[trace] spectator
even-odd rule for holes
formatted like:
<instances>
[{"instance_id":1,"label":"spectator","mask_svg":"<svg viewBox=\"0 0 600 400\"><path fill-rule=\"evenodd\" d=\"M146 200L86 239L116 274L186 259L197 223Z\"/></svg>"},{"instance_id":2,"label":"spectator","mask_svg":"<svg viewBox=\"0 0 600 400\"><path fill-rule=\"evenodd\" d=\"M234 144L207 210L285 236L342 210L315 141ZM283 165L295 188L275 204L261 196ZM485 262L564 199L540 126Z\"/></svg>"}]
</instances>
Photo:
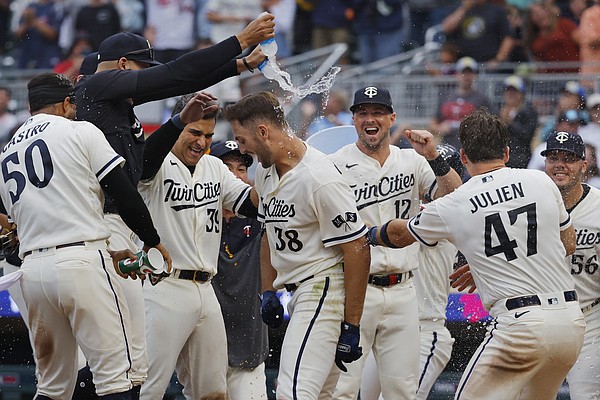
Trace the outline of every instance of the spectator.
<instances>
[{"instance_id":1,"label":"spectator","mask_svg":"<svg viewBox=\"0 0 600 400\"><path fill-rule=\"evenodd\" d=\"M595 149L600 149L600 94L594 93L587 98L587 107L589 118L588 124L579 128L577 132L583 139L584 143L593 145Z\"/></svg>"},{"instance_id":2,"label":"spectator","mask_svg":"<svg viewBox=\"0 0 600 400\"><path fill-rule=\"evenodd\" d=\"M79 73L80 67L84 59L92 50L92 42L85 36L78 36L73 43L66 58L63 60L53 68L53 72L60 74L69 78L74 83Z\"/></svg>"},{"instance_id":3,"label":"spectator","mask_svg":"<svg viewBox=\"0 0 600 400\"><path fill-rule=\"evenodd\" d=\"M292 43L294 20L296 13L296 0L261 0L262 7L269 12L274 15L276 23L275 30L275 37L278 47L277 58L281 59L292 55Z\"/></svg>"},{"instance_id":4,"label":"spectator","mask_svg":"<svg viewBox=\"0 0 600 400\"><path fill-rule=\"evenodd\" d=\"M195 28L198 2L194 0L164 1L159 0L146 0L147 24L144 36L151 42L155 51L155 59L160 62L164 63L173 60L195 48L198 37L197 32Z\"/></svg>"},{"instance_id":5,"label":"spectator","mask_svg":"<svg viewBox=\"0 0 600 400\"><path fill-rule=\"evenodd\" d=\"M441 24L444 18L448 16L458 5L461 2L457 0L407 0L409 11L409 17L410 25L408 42L411 48L416 48L422 46L425 42L425 32L431 27Z\"/></svg>"},{"instance_id":6,"label":"spectator","mask_svg":"<svg viewBox=\"0 0 600 400\"><path fill-rule=\"evenodd\" d=\"M591 75L598 76L600 73L600 3L596 0L592 6L584 11L581 17L581 22L579 25L579 39L580 49L581 71L581 75ZM592 86L595 82L585 82L585 86Z\"/></svg>"},{"instance_id":7,"label":"spectator","mask_svg":"<svg viewBox=\"0 0 600 400\"><path fill-rule=\"evenodd\" d=\"M376 2L368 0L359 0L355 2L357 20L356 22L358 41L362 64L366 64L401 53L406 40L403 27L404 20L402 6L403 0L387 0L380 2Z\"/></svg>"},{"instance_id":8,"label":"spectator","mask_svg":"<svg viewBox=\"0 0 600 400\"><path fill-rule=\"evenodd\" d=\"M480 108L485 107L491 110L491 103L489 99L475 88L475 82L477 78L478 68L477 63L473 58L467 57L463 57L456 62L456 78L458 85L456 89L441 95L438 105L436 115L430 123L430 130L441 142L449 144L453 146L457 149L461 147L458 137L458 128L463 118Z\"/></svg>"},{"instance_id":9,"label":"spectator","mask_svg":"<svg viewBox=\"0 0 600 400\"><path fill-rule=\"evenodd\" d=\"M349 111L348 94L342 90L332 90L329 95L326 102L324 112L322 116L317 116L317 106L310 100L305 100L301 108L304 120L302 126L305 127L298 132L299 137L304 139L321 130L337 126L353 124L352 115Z\"/></svg>"},{"instance_id":10,"label":"spectator","mask_svg":"<svg viewBox=\"0 0 600 400\"><path fill-rule=\"evenodd\" d=\"M75 29L77 34L87 34L93 45L93 50L98 51L101 42L110 36L121 31L120 18L118 12L114 5L107 0L89 0L89 4L81 8L76 16Z\"/></svg>"},{"instance_id":11,"label":"spectator","mask_svg":"<svg viewBox=\"0 0 600 400\"><path fill-rule=\"evenodd\" d=\"M580 111L572 109L561 112L558 117L554 132L558 132L577 133L579 129L587 123ZM544 141L533 149L531 158L527 167L529 169L537 169L543 171L545 167L544 160L546 159L540 154L546 147L546 142Z\"/></svg>"},{"instance_id":12,"label":"spectator","mask_svg":"<svg viewBox=\"0 0 600 400\"><path fill-rule=\"evenodd\" d=\"M17 64L17 67L21 69L50 69L59 62L61 54L60 48L58 44L58 35L63 16L61 11L53 0L39 0L30 4L24 11L20 20L19 25L14 34L20 48L20 52Z\"/></svg>"},{"instance_id":13,"label":"spectator","mask_svg":"<svg viewBox=\"0 0 600 400\"><path fill-rule=\"evenodd\" d=\"M503 123L507 124L509 135L509 139L510 157L506 165L513 168L527 168L531 155L531 143L536 131L538 124L538 114L534 107L525 99L526 87L524 80L520 77L516 76L510 76L504 80L503 103L498 113Z\"/></svg>"},{"instance_id":14,"label":"spectator","mask_svg":"<svg viewBox=\"0 0 600 400\"><path fill-rule=\"evenodd\" d=\"M535 3L530 6L527 13L527 17L525 25L527 30L526 35L526 46L532 57L535 61L542 62L569 62L574 63L579 61L579 46L577 42L575 33L577 28L576 24L567 18L559 17L559 9L550 0L546 0L540 3ZM544 72L550 73L561 72L570 72L577 71L578 67L564 67L551 66L540 69Z\"/></svg>"},{"instance_id":15,"label":"spectator","mask_svg":"<svg viewBox=\"0 0 600 400\"><path fill-rule=\"evenodd\" d=\"M336 43L350 43L351 23L354 18L354 11L350 6L350 2L346 0L321 0L317 1L312 12L312 48L316 49ZM347 59L343 59L342 62L347 63Z\"/></svg>"},{"instance_id":16,"label":"spectator","mask_svg":"<svg viewBox=\"0 0 600 400\"><path fill-rule=\"evenodd\" d=\"M584 182L591 186L596 188L600 188L600 172L597 164L596 147L590 144L585 143L585 147L587 164L585 173L583 179Z\"/></svg>"},{"instance_id":17,"label":"spectator","mask_svg":"<svg viewBox=\"0 0 600 400\"><path fill-rule=\"evenodd\" d=\"M585 91L578 81L567 81L560 92L558 100L555 109L554 118L549 118L541 130L541 140L545 142L549 135L557 129L555 128L558 116L563 112L571 109L581 111L586 110L586 95ZM584 112L581 117L585 118L588 112Z\"/></svg>"},{"instance_id":18,"label":"spectator","mask_svg":"<svg viewBox=\"0 0 600 400\"><path fill-rule=\"evenodd\" d=\"M13 114L9 112L9 106L11 99L11 92L9 88L5 87L0 87L0 145L3 146L11 138L11 134L13 130L18 123L18 118Z\"/></svg>"},{"instance_id":19,"label":"spectator","mask_svg":"<svg viewBox=\"0 0 600 400\"><path fill-rule=\"evenodd\" d=\"M134 33L142 35L145 27L145 8L144 3L140 0L112 0L118 12L120 20L121 30Z\"/></svg>"},{"instance_id":20,"label":"spectator","mask_svg":"<svg viewBox=\"0 0 600 400\"><path fill-rule=\"evenodd\" d=\"M438 59L436 64L430 64L426 65L426 72L431 75L436 76L446 75L450 75L455 73L454 69L456 62L459 58L459 50L458 46L454 43L446 42L441 45Z\"/></svg>"},{"instance_id":21,"label":"spectator","mask_svg":"<svg viewBox=\"0 0 600 400\"><path fill-rule=\"evenodd\" d=\"M513 40L510 34L510 27L506 12L500 5L493 4L487 0L462 0L461 5L442 22L442 29L450 41L454 42L460 47L461 56L469 56L480 62L486 62L491 61L495 63L507 61L513 46Z\"/></svg>"}]
</instances>

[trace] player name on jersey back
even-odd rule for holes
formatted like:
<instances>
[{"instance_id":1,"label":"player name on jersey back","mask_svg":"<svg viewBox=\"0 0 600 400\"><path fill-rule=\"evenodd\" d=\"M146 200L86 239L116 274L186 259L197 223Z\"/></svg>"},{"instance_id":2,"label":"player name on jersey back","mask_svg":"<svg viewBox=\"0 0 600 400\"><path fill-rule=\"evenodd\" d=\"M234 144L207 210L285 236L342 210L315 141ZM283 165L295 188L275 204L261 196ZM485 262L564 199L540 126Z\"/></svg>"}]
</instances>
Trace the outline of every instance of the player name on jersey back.
<instances>
[{"instance_id":1,"label":"player name on jersey back","mask_svg":"<svg viewBox=\"0 0 600 400\"><path fill-rule=\"evenodd\" d=\"M492 191L488 191L480 193L470 198L469 200L472 206L471 213L473 214L481 209L501 203L504 203L515 199L524 197L524 193L522 183L518 182L519 183L512 183L509 185L502 186Z\"/></svg>"},{"instance_id":2,"label":"player name on jersey back","mask_svg":"<svg viewBox=\"0 0 600 400\"><path fill-rule=\"evenodd\" d=\"M2 151L3 152L7 151L12 145L19 143L24 140L43 132L50 124L52 122L48 121L49 122L44 122L33 126L14 135L10 141L5 145Z\"/></svg>"}]
</instances>

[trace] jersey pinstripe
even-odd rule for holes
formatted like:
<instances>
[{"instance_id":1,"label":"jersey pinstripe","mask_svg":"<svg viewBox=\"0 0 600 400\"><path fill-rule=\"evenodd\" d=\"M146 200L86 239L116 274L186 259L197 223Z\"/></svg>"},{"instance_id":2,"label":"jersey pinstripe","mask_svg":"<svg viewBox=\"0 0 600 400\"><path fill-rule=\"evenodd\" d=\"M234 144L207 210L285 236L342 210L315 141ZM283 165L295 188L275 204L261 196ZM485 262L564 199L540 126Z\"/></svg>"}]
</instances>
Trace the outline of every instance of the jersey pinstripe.
<instances>
[{"instance_id":1,"label":"jersey pinstripe","mask_svg":"<svg viewBox=\"0 0 600 400\"><path fill-rule=\"evenodd\" d=\"M416 215L420 209L420 198L423 193L435 191L435 177L425 158L421 156L412 149L401 149L395 146L390 146L390 154L382 167L377 160L360 151L354 143L345 146L330 157L343 173L344 178L353 190L360 216L367 225L371 226L380 225L394 218L408 219ZM402 249L395 249L379 246L371 249L371 274L385 274L403 272L415 269L418 265L418 245L415 244Z\"/></svg>"},{"instance_id":2,"label":"jersey pinstripe","mask_svg":"<svg viewBox=\"0 0 600 400\"><path fill-rule=\"evenodd\" d=\"M44 114L38 114L28 119L18 130L0 154L3 178L1 195L3 203L18 226L20 237L20 257L25 252L37 249L81 241L94 241L108 238L111 232L104 223L102 210L104 195L99 182L114 168L122 165L125 161L110 146L101 131L90 123L71 121L62 117ZM40 198L46 199L42 204Z\"/></svg>"},{"instance_id":3,"label":"jersey pinstripe","mask_svg":"<svg viewBox=\"0 0 600 400\"><path fill-rule=\"evenodd\" d=\"M163 243L170 251L174 268L188 270L202 270L216 275L221 233L221 209L225 208L236 212L249 194L251 187L235 177L220 159L209 155L204 155L195 167L194 173L174 155L170 152L166 157L160 169L152 179L140 182L138 188L152 215ZM195 246L190 246L191 241Z\"/></svg>"},{"instance_id":4,"label":"jersey pinstripe","mask_svg":"<svg viewBox=\"0 0 600 400\"><path fill-rule=\"evenodd\" d=\"M600 297L600 272L598 256L600 253L600 222L598 219L598 210L600 210L600 190L591 187L585 196L571 211L571 216L577 235L577 248L574 254L566 257L567 262L575 281L575 285L579 298L580 303L582 308L587 306Z\"/></svg>"},{"instance_id":5,"label":"jersey pinstripe","mask_svg":"<svg viewBox=\"0 0 600 400\"><path fill-rule=\"evenodd\" d=\"M558 292L574 288L574 281L565 265L555 261L565 257L564 247L560 239L559 229L566 229L571 222L558 189L547 175L540 171L501 168L472 178L452 193L426 205L423 211L409 221L409 230L418 241L428 246L434 246L438 240L448 239L464 254L470 265L472 274L484 305L488 310L497 300L529 294Z\"/></svg>"},{"instance_id":6,"label":"jersey pinstripe","mask_svg":"<svg viewBox=\"0 0 600 400\"><path fill-rule=\"evenodd\" d=\"M343 252L336 245L354 240L366 233L366 227L358 214L352 192L342 179L340 172L325 155L307 145L307 151L298 165L279 178L274 165L266 169L261 166L257 167L255 185L260 197L258 220L265 223L270 245L271 262L277 271L277 277L274 284L277 289L288 283L295 283L325 270L343 260Z\"/></svg>"}]
</instances>

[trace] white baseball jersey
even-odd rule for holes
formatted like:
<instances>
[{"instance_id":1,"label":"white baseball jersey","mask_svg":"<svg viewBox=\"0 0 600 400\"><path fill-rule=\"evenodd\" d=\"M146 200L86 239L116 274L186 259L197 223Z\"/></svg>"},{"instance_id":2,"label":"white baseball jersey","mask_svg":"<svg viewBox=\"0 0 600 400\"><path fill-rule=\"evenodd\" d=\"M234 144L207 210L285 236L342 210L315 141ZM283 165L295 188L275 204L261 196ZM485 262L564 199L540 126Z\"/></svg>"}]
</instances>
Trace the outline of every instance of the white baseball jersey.
<instances>
[{"instance_id":1,"label":"white baseball jersey","mask_svg":"<svg viewBox=\"0 0 600 400\"><path fill-rule=\"evenodd\" d=\"M547 175L541 171L501 169L475 176L452 193L426 205L423 211L409 221L409 230L418 241L427 246L435 246L438 240L448 239L464 254L470 265L472 274L484 305L488 310L497 300L529 294L558 292L574 288L574 282L564 262L556 262L565 258L565 250L560 238L559 229L563 230L570 226L571 221L557 187Z\"/></svg>"},{"instance_id":2,"label":"white baseball jersey","mask_svg":"<svg viewBox=\"0 0 600 400\"><path fill-rule=\"evenodd\" d=\"M419 267L415 272L415 283L417 291L417 296L419 308L419 320L446 320L446 308L448 300L448 295L451 290L449 276L453 271L453 267L457 253L456 247L451 243L446 240L442 240L433 248L426 246L420 246L419 251Z\"/></svg>"},{"instance_id":3,"label":"white baseball jersey","mask_svg":"<svg viewBox=\"0 0 600 400\"><path fill-rule=\"evenodd\" d=\"M376 160L360 151L354 142L345 146L330 157L343 173L344 178L353 191L359 213L364 222L370 226L381 225L390 220L397 218L408 219L416 215L420 209L420 198L422 194L428 192L432 193L435 189L435 176L425 158L421 156L412 149L401 149L395 146L390 146L390 153L383 166ZM384 274L404 272L415 269L418 265L418 245L415 244L402 249L393 249L381 246L371 249L371 274Z\"/></svg>"},{"instance_id":4,"label":"white baseball jersey","mask_svg":"<svg viewBox=\"0 0 600 400\"><path fill-rule=\"evenodd\" d=\"M109 145L102 132L91 123L72 121L62 117L44 114L38 114L28 119L4 148L0 156L2 168L1 198L9 214L18 226L20 239L20 257L27 251L81 241L92 241L109 238L110 231L103 221L103 192L99 182L114 168L123 164L124 160Z\"/></svg>"},{"instance_id":5,"label":"white baseball jersey","mask_svg":"<svg viewBox=\"0 0 600 400\"><path fill-rule=\"evenodd\" d=\"M269 240L271 261L278 274L274 284L277 289L288 283L295 283L325 270L343 260L343 251L336 245L354 240L366 233L366 227L359 216L352 193L348 186L342 179L341 174L331 161L322 153L307 145L307 152L299 163L280 178L274 165L266 169L261 166L257 167L255 185L260 197L258 220L265 223Z\"/></svg>"},{"instance_id":6,"label":"white baseball jersey","mask_svg":"<svg viewBox=\"0 0 600 400\"><path fill-rule=\"evenodd\" d=\"M577 234L577 248L574 254L566 257L567 264L575 281L575 287L577 291L580 304L582 308L587 306L600 297L600 273L598 256L600 253L600 222L598 219L600 207L600 190L585 185L584 197L575 206L570 212L571 218Z\"/></svg>"},{"instance_id":7,"label":"white baseball jersey","mask_svg":"<svg viewBox=\"0 0 600 400\"><path fill-rule=\"evenodd\" d=\"M170 152L166 157L160 169L152 179L138 183L138 188L149 209L163 243L169 249L173 262L174 268L186 270L201 270L213 274L217 274L217 264L220 245L222 219L221 214L222 208L238 212L239 208L249 194L251 187L235 177L220 159L206 154L200 159L193 172L174 155ZM195 244L190 247L190 241Z\"/></svg>"}]
</instances>

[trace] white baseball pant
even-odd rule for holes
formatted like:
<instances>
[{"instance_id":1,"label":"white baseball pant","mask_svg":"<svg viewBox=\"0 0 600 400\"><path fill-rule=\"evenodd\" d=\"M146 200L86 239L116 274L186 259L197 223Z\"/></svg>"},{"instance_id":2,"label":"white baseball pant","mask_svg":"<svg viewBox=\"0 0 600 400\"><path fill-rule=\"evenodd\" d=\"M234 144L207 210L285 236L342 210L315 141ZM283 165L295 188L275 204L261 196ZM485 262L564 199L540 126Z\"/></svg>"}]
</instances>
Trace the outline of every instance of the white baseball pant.
<instances>
[{"instance_id":1,"label":"white baseball pant","mask_svg":"<svg viewBox=\"0 0 600 400\"><path fill-rule=\"evenodd\" d=\"M228 358L227 351L226 333L219 302L209 281L203 283L170 277L153 286L144 284L144 290L147 325L146 329L149 365L148 379L141 389L140 400L153 400L162 399L175 370L184 388L183 393L186 399L194 400L201 399L205 396L220 394L225 395L227 388L226 378Z\"/></svg>"},{"instance_id":2,"label":"white baseball pant","mask_svg":"<svg viewBox=\"0 0 600 400\"><path fill-rule=\"evenodd\" d=\"M282 346L276 394L277 400L304 400L331 399L340 371L334 362L336 350L344 314L344 280L341 269L328 269L329 277L318 276L301 283L295 291L288 305L290 319Z\"/></svg>"},{"instance_id":3,"label":"white baseball pant","mask_svg":"<svg viewBox=\"0 0 600 400\"><path fill-rule=\"evenodd\" d=\"M419 373L419 330L418 307L414 283L412 279L403 283L388 287L378 287L368 284L363 313L360 326L361 332L360 344L363 349L363 357L357 361L348 365L348 373L341 373L334 395L334 399L356 399L361 385L361 377L366 358L372 350L379 369L379 379L383 396L386 400L401 399L414 399L417 388Z\"/></svg>"},{"instance_id":4,"label":"white baseball pant","mask_svg":"<svg viewBox=\"0 0 600 400\"><path fill-rule=\"evenodd\" d=\"M135 386L140 385L146 380L148 373L148 361L146 353L145 325L144 318L144 300L141 280L128 278L126 279L121 278L116 281L122 287L130 314L131 334L132 366L131 378ZM118 214L104 214L105 223L109 228L111 232L111 236L108 240L108 248L113 251L118 250L128 249L135 253L139 252L139 247L136 243L137 236L131 231Z\"/></svg>"},{"instance_id":5,"label":"white baseball pant","mask_svg":"<svg viewBox=\"0 0 600 400\"><path fill-rule=\"evenodd\" d=\"M569 387L571 400L600 400L600 305L596 305L594 308L584 313L586 324L583 347L575 364L572 368L567 376Z\"/></svg>"},{"instance_id":6,"label":"white baseball pant","mask_svg":"<svg viewBox=\"0 0 600 400\"><path fill-rule=\"evenodd\" d=\"M508 310L505 305L505 300L498 301L491 307L490 314L497 316L490 326L483 341L472 357L460 380L455 396L455 400L485 399L490 400L507 400L512 399L529 400L554 400L568 372L577 359L582 346L585 327L585 322L577 301L565 302L562 292L540 295L542 306L531 306ZM550 298L553 304L548 306Z\"/></svg>"},{"instance_id":7,"label":"white baseball pant","mask_svg":"<svg viewBox=\"0 0 600 400\"><path fill-rule=\"evenodd\" d=\"M229 400L244 400L248 399L257 400L267 400L266 385L265 364L263 362L255 368L240 368L228 367L227 376L227 394Z\"/></svg>"},{"instance_id":8,"label":"white baseball pant","mask_svg":"<svg viewBox=\"0 0 600 400\"><path fill-rule=\"evenodd\" d=\"M28 312L28 325L30 329L30 340L33 347L38 385L37 394L46 396L56 400L71 400L77 377L77 343L83 352L93 374L97 394L101 396L128 391L133 386L129 375L131 367L130 350L127 343L130 339L129 314L121 287L114 282L120 278L114 270L111 258L106 249L106 241L86 242L85 246L76 246L59 249L50 248L34 252L26 257L21 268L23 272L20 284Z\"/></svg>"}]
</instances>

